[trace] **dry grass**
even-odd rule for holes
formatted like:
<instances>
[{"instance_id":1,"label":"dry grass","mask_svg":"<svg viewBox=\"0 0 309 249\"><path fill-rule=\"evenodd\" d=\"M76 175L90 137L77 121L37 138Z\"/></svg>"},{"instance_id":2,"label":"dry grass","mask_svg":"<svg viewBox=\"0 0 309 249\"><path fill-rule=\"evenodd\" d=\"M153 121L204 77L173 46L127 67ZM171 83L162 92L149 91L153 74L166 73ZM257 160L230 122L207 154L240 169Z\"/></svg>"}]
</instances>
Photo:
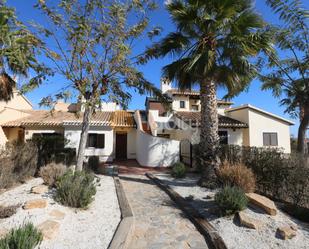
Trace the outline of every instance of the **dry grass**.
<instances>
[{"instance_id":1,"label":"dry grass","mask_svg":"<svg viewBox=\"0 0 309 249\"><path fill-rule=\"evenodd\" d=\"M64 175L67 170L67 168L66 166L62 164L51 163L46 166L40 168L39 175L42 177L45 184L51 187L54 187L58 178Z\"/></svg>"},{"instance_id":2,"label":"dry grass","mask_svg":"<svg viewBox=\"0 0 309 249\"><path fill-rule=\"evenodd\" d=\"M241 188L243 191L248 192L253 192L255 191L256 181L255 177L252 171L252 170L241 164L238 164L232 165L227 162L224 162L217 172L218 177L222 184L226 186L235 186Z\"/></svg>"}]
</instances>

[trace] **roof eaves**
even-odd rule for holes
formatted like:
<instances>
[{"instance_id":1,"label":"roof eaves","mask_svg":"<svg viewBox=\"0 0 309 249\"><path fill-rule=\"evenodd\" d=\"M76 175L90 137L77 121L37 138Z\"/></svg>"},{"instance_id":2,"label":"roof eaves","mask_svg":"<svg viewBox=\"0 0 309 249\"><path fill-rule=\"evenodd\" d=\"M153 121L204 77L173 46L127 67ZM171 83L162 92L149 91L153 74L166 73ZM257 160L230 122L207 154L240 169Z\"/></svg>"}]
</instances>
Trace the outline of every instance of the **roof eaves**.
<instances>
[{"instance_id":1,"label":"roof eaves","mask_svg":"<svg viewBox=\"0 0 309 249\"><path fill-rule=\"evenodd\" d=\"M265 111L257 107L253 106L249 104L244 104L246 105L240 105L242 106L235 107L225 110L227 112L231 112L240 110L245 109L251 109L261 113L272 117L276 119L280 120L289 124L290 125L294 125L295 123L287 119L281 117L272 113Z\"/></svg>"}]
</instances>

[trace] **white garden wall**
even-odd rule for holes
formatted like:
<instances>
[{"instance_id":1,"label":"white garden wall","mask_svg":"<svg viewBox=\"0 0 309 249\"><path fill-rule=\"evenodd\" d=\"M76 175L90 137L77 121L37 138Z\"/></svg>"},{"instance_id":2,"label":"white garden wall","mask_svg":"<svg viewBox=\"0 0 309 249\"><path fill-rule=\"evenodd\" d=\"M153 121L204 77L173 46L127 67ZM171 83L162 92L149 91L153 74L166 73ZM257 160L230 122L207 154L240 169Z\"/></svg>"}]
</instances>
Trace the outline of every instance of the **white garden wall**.
<instances>
[{"instance_id":1,"label":"white garden wall","mask_svg":"<svg viewBox=\"0 0 309 249\"><path fill-rule=\"evenodd\" d=\"M167 167L178 161L179 161L179 145L180 147L179 141L157 137L155 137L146 133L142 130L142 126L139 111L136 111L134 115L135 120L137 125L136 138L136 158L140 165L144 166L153 167Z\"/></svg>"}]
</instances>

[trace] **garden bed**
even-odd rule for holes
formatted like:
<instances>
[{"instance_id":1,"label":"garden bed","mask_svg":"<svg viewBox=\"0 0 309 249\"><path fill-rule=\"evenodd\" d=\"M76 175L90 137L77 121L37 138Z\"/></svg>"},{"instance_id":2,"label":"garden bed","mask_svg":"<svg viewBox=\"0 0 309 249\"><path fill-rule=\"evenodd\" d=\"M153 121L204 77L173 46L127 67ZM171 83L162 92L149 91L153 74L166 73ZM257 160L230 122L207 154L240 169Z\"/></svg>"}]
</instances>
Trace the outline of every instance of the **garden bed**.
<instances>
[{"instance_id":1,"label":"garden bed","mask_svg":"<svg viewBox=\"0 0 309 249\"><path fill-rule=\"evenodd\" d=\"M240 225L238 220L239 219L233 216L227 217L218 217L218 210L214 202L214 196L217 191L199 187L196 183L199 178L195 175L190 175L182 179L175 179L166 174L157 174L156 176L162 181L183 197L205 217L217 230L221 237L222 237L228 248L232 249L263 248L305 248L309 243L309 225L307 224L291 218L279 210L276 216L271 216L266 214L260 210L249 207L244 212L250 216L262 222L263 226L257 230L247 228ZM283 225L297 225L298 228L296 237L289 240L281 240L276 233L278 227Z\"/></svg>"},{"instance_id":2,"label":"garden bed","mask_svg":"<svg viewBox=\"0 0 309 249\"><path fill-rule=\"evenodd\" d=\"M9 229L18 227L20 225L29 221L37 226L47 221L57 222L58 224L48 231L51 238L45 238L39 248L44 249L63 248L107 248L120 221L120 212L116 193L113 178L108 176L99 176L100 181L97 186L97 190L94 201L90 205L88 209L84 210L65 207L54 201L52 197L53 189L44 194L35 194L30 192L31 188L39 185L43 182L41 178L36 178L31 180L24 184L0 194L0 205L5 206L20 204L23 205L17 209L17 213L8 218L0 219L0 236L4 234ZM22 207L25 202L36 199L42 199L47 201L47 206L42 208L24 209Z\"/></svg>"}]
</instances>

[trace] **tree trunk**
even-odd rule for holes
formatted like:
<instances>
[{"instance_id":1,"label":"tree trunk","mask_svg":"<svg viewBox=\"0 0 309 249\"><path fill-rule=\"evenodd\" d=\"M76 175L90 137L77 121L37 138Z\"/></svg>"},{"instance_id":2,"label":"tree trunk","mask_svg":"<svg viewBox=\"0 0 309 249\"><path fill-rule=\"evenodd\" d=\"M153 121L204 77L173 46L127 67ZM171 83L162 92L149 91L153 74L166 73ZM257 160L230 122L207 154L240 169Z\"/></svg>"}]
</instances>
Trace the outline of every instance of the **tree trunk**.
<instances>
[{"instance_id":1,"label":"tree trunk","mask_svg":"<svg viewBox=\"0 0 309 249\"><path fill-rule=\"evenodd\" d=\"M88 133L90 125L90 121L92 113L92 107L88 104L86 104L86 105L83 117L82 130L81 132L79 145L77 159L76 171L81 171L83 168L83 166L85 151L86 146L88 137Z\"/></svg>"},{"instance_id":2,"label":"tree trunk","mask_svg":"<svg viewBox=\"0 0 309 249\"><path fill-rule=\"evenodd\" d=\"M202 171L202 175L198 183L201 186L212 188L216 187L217 183L216 170L220 164L220 160L218 156L219 143L218 128L217 96L216 95L216 85L214 81L208 80L203 80L200 87L201 109L201 120L200 149L199 147L200 155L200 160Z\"/></svg>"},{"instance_id":3,"label":"tree trunk","mask_svg":"<svg viewBox=\"0 0 309 249\"><path fill-rule=\"evenodd\" d=\"M297 151L302 154L308 153L307 145L306 140L306 133L309 126L309 105L306 106L301 109L300 121L300 125L298 131L298 138L297 147Z\"/></svg>"}]
</instances>

